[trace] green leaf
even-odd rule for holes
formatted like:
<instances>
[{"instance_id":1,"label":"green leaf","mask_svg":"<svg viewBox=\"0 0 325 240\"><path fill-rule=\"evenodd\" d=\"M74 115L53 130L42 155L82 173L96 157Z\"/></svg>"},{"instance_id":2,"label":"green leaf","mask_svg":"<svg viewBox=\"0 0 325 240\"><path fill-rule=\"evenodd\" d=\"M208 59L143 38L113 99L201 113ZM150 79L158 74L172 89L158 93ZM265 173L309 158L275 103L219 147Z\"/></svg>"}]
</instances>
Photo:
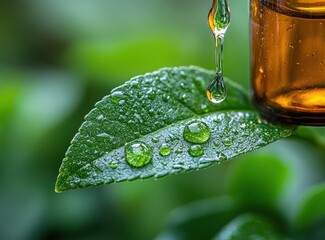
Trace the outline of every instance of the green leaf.
<instances>
[{"instance_id":1,"label":"green leaf","mask_svg":"<svg viewBox=\"0 0 325 240\"><path fill-rule=\"evenodd\" d=\"M205 93L206 86L214 78L214 73L197 67L164 68L158 71L134 78L114 90L101 101L96 104L94 109L85 117L85 121L74 138L62 164L56 185L56 192L82 187L86 187L152 177L158 178L163 176L207 167L212 165L264 146L276 140L291 135L293 129L272 125L261 119L258 114L251 109L248 95L241 87L227 79L228 95L227 100L218 105L210 103L206 98ZM197 140L195 144L183 140L183 132L190 123L189 131L203 130L203 135L196 135ZM127 143L127 161L125 157L125 147ZM142 151L146 153L136 155Z\"/></svg>"},{"instance_id":2,"label":"green leaf","mask_svg":"<svg viewBox=\"0 0 325 240\"><path fill-rule=\"evenodd\" d=\"M184 240L207 239L211 239L215 235L216 231L220 231L226 224L237 216L240 212L238 208L231 197L225 196L221 197L206 199L191 203L173 210L169 215L168 228L158 235L155 239L158 240L171 239Z\"/></svg>"},{"instance_id":3,"label":"green leaf","mask_svg":"<svg viewBox=\"0 0 325 240\"><path fill-rule=\"evenodd\" d=\"M218 240L238 240L236 239L245 240L257 239L262 240L281 240L286 239L279 235L275 230L273 226L269 220L261 216L253 214L245 214L236 218L223 228L219 234L213 239Z\"/></svg>"},{"instance_id":4,"label":"green leaf","mask_svg":"<svg viewBox=\"0 0 325 240\"><path fill-rule=\"evenodd\" d=\"M320 222L325 220L325 184L321 184L321 185L315 187L306 193L300 207L297 217L297 225L299 229L305 230Z\"/></svg>"}]
</instances>

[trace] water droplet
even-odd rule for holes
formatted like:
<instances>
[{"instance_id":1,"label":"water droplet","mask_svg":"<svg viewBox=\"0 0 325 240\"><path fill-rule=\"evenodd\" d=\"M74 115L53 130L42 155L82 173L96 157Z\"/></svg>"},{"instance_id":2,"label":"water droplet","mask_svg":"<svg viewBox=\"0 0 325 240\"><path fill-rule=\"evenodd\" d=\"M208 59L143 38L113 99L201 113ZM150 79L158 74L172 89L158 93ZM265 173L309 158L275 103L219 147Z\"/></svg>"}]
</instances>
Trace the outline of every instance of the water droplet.
<instances>
[{"instance_id":1,"label":"water droplet","mask_svg":"<svg viewBox=\"0 0 325 240\"><path fill-rule=\"evenodd\" d=\"M217 1L213 0L213 4L208 16L208 22L211 29L214 35L216 50L216 76L208 87L206 91L207 96L210 101L214 103L219 103L223 101L226 97L227 93L226 92L226 88L223 77L223 55L224 35L228 28L230 24L230 11L226 0L221 1Z\"/></svg>"},{"instance_id":2,"label":"water droplet","mask_svg":"<svg viewBox=\"0 0 325 240\"><path fill-rule=\"evenodd\" d=\"M152 157L152 152L151 148L146 145L145 143L138 141L139 142L135 142L126 144L124 149L126 161L132 166L135 167L142 167L149 163L151 161Z\"/></svg>"},{"instance_id":3,"label":"water droplet","mask_svg":"<svg viewBox=\"0 0 325 240\"><path fill-rule=\"evenodd\" d=\"M207 96L210 101L214 103L220 103L225 100L227 93L226 87L224 82L223 77L218 74L217 74L213 81L211 82L206 91Z\"/></svg>"},{"instance_id":4,"label":"water droplet","mask_svg":"<svg viewBox=\"0 0 325 240\"><path fill-rule=\"evenodd\" d=\"M210 137L210 130L206 123L199 121L193 121L186 125L184 129L183 136L184 138L187 142L199 144L204 143L208 141Z\"/></svg>"},{"instance_id":5,"label":"water droplet","mask_svg":"<svg viewBox=\"0 0 325 240\"><path fill-rule=\"evenodd\" d=\"M156 96L156 94L151 88L147 93L149 99L151 100L155 100Z\"/></svg>"},{"instance_id":6,"label":"water droplet","mask_svg":"<svg viewBox=\"0 0 325 240\"><path fill-rule=\"evenodd\" d=\"M118 167L118 163L115 161L111 161L109 164L110 168L112 169L116 169Z\"/></svg>"},{"instance_id":7,"label":"water droplet","mask_svg":"<svg viewBox=\"0 0 325 240\"><path fill-rule=\"evenodd\" d=\"M168 156L171 152L171 149L169 144L163 143L165 144L163 144L159 147L159 151L160 155L164 156Z\"/></svg>"},{"instance_id":8,"label":"water droplet","mask_svg":"<svg viewBox=\"0 0 325 240\"><path fill-rule=\"evenodd\" d=\"M150 140L154 143L158 143L159 141L159 139L154 137Z\"/></svg>"},{"instance_id":9,"label":"water droplet","mask_svg":"<svg viewBox=\"0 0 325 240\"><path fill-rule=\"evenodd\" d=\"M184 151L180 148L175 151L178 155L179 154L184 153L182 152Z\"/></svg>"},{"instance_id":10,"label":"water droplet","mask_svg":"<svg viewBox=\"0 0 325 240\"><path fill-rule=\"evenodd\" d=\"M119 103L124 97L125 99L125 96L123 92L117 91L112 93L111 92L110 99L113 103Z\"/></svg>"},{"instance_id":11,"label":"water droplet","mask_svg":"<svg viewBox=\"0 0 325 240\"><path fill-rule=\"evenodd\" d=\"M204 148L203 150L202 146L198 145L194 145L190 146L190 147L188 151L191 156L195 157L202 156L204 153Z\"/></svg>"},{"instance_id":12,"label":"water droplet","mask_svg":"<svg viewBox=\"0 0 325 240\"><path fill-rule=\"evenodd\" d=\"M107 138L111 139L109 138L114 138L112 136L106 133L100 133L102 134L98 134L97 137Z\"/></svg>"},{"instance_id":13,"label":"water droplet","mask_svg":"<svg viewBox=\"0 0 325 240\"><path fill-rule=\"evenodd\" d=\"M188 99L187 100L187 96L188 95L184 94L181 96L181 100L185 103L187 103Z\"/></svg>"},{"instance_id":14,"label":"water droplet","mask_svg":"<svg viewBox=\"0 0 325 240\"><path fill-rule=\"evenodd\" d=\"M232 146L233 143L231 139L230 138L226 138L222 141L224 145L230 147L228 146Z\"/></svg>"},{"instance_id":15,"label":"water droplet","mask_svg":"<svg viewBox=\"0 0 325 240\"><path fill-rule=\"evenodd\" d=\"M226 155L222 152L217 151L219 152L217 152L218 155L217 156L219 161L226 161L228 159Z\"/></svg>"},{"instance_id":16,"label":"water droplet","mask_svg":"<svg viewBox=\"0 0 325 240\"><path fill-rule=\"evenodd\" d=\"M168 102L168 101L170 98L170 96L166 94L164 94L162 95L162 99L164 102Z\"/></svg>"},{"instance_id":17,"label":"water droplet","mask_svg":"<svg viewBox=\"0 0 325 240\"><path fill-rule=\"evenodd\" d=\"M103 116L102 114L98 116L97 119L98 120L104 120L105 119L104 114Z\"/></svg>"}]
</instances>

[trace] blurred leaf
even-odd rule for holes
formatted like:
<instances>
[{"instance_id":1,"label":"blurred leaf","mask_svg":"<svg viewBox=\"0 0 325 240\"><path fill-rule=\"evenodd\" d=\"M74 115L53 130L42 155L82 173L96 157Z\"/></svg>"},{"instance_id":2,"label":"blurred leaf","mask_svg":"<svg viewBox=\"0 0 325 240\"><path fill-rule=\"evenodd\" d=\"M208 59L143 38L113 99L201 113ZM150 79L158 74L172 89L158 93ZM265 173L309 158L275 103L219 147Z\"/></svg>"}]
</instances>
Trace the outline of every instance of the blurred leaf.
<instances>
[{"instance_id":1,"label":"blurred leaf","mask_svg":"<svg viewBox=\"0 0 325 240\"><path fill-rule=\"evenodd\" d=\"M322 184L322 185L315 187L305 194L304 200L302 201L297 217L297 226L301 229L305 230L311 227L319 222L323 220L325 220L325 184Z\"/></svg>"},{"instance_id":2,"label":"blurred leaf","mask_svg":"<svg viewBox=\"0 0 325 240\"><path fill-rule=\"evenodd\" d=\"M301 137L315 144L321 148L322 149L324 149L325 147L325 127L316 127L304 126L300 126L295 134L295 136Z\"/></svg>"},{"instance_id":3,"label":"blurred leaf","mask_svg":"<svg viewBox=\"0 0 325 240\"><path fill-rule=\"evenodd\" d=\"M278 234L275 230L270 221L269 221L263 217L253 214L245 214L236 218L223 228L223 230L213 239L218 240L251 240L255 239L262 240L278 240L285 239Z\"/></svg>"},{"instance_id":4,"label":"blurred leaf","mask_svg":"<svg viewBox=\"0 0 325 240\"><path fill-rule=\"evenodd\" d=\"M239 213L239 212L235 204L231 198L224 196L226 197L221 197L201 200L176 209L171 212L169 219L169 227L155 238L157 240L182 240L211 239L215 234L215 232L219 230Z\"/></svg>"},{"instance_id":5,"label":"blurred leaf","mask_svg":"<svg viewBox=\"0 0 325 240\"><path fill-rule=\"evenodd\" d=\"M76 44L70 49L64 61L71 68L92 79L98 79L107 82L107 78L121 81L128 78L165 66L176 66L182 64L193 64L193 56L199 55L193 50L194 44L187 40L185 45L177 35L170 36L166 33L152 34L151 32L149 36L134 37L131 39L127 39L115 41L109 39L104 42L95 41Z\"/></svg>"},{"instance_id":6,"label":"blurred leaf","mask_svg":"<svg viewBox=\"0 0 325 240\"><path fill-rule=\"evenodd\" d=\"M231 174L230 187L230 193L239 203L246 206L270 208L274 207L283 191L285 186L288 181L290 175L290 171L288 167L284 162L279 160L276 155L270 156L271 155L263 154L252 155L249 157L237 162L234 170Z\"/></svg>"},{"instance_id":7,"label":"blurred leaf","mask_svg":"<svg viewBox=\"0 0 325 240\"><path fill-rule=\"evenodd\" d=\"M138 77L115 89L101 101L97 103L95 108L86 116L86 120L73 140L60 169L56 187L58 192L81 187L93 186L131 180L162 176L204 168L247 152L253 151L279 139L290 135L293 129L272 125L259 118L258 114L250 109L248 97L242 88L227 80L229 94L227 100L218 105L208 102L205 95L205 89L215 73L195 67L181 67L179 68L165 69ZM185 131L193 131L193 134L186 134ZM162 145L165 149L161 150Z\"/></svg>"}]
</instances>

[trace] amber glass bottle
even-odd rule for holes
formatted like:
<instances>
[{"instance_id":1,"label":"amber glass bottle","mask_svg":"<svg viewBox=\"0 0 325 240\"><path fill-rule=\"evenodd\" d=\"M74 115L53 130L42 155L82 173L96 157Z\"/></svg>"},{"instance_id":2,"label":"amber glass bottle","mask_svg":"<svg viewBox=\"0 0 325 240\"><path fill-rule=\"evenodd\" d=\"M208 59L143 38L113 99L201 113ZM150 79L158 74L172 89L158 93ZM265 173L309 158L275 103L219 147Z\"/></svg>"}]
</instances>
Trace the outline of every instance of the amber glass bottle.
<instances>
[{"instance_id":1,"label":"amber glass bottle","mask_svg":"<svg viewBox=\"0 0 325 240\"><path fill-rule=\"evenodd\" d=\"M325 125L325 0L251 0L251 71L253 94L253 98L256 105L262 114L270 120L279 121L286 123L309 125Z\"/></svg>"}]
</instances>

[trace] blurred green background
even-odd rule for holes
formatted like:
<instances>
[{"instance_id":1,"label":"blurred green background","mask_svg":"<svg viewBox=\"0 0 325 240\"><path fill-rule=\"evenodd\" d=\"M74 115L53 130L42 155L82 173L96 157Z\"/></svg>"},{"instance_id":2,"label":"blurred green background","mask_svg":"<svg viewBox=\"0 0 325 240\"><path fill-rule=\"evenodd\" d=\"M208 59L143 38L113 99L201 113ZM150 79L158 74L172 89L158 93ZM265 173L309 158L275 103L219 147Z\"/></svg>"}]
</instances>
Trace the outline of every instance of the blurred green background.
<instances>
[{"instance_id":1,"label":"blurred green background","mask_svg":"<svg viewBox=\"0 0 325 240\"><path fill-rule=\"evenodd\" d=\"M325 211L325 191L323 185L325 174L325 147L324 129L303 128L300 135L271 145L264 149L218 166L197 172L168 177L158 180L148 180L73 191L60 194L54 193L54 186L59 167L69 143L93 105L112 89L134 76L169 66L196 65L214 70L214 56L213 37L207 24L207 14L212 1L182 0L126 0L122 1L114 0L1 0L0 5L0 189L0 239L168 239L206 239L217 232L235 216L248 212L263 214L276 223L283 234L305 236L309 239L323 239L322 221ZM225 55L225 75L249 89L249 1L233 1L229 2L232 12L232 23L226 36Z\"/></svg>"}]
</instances>

